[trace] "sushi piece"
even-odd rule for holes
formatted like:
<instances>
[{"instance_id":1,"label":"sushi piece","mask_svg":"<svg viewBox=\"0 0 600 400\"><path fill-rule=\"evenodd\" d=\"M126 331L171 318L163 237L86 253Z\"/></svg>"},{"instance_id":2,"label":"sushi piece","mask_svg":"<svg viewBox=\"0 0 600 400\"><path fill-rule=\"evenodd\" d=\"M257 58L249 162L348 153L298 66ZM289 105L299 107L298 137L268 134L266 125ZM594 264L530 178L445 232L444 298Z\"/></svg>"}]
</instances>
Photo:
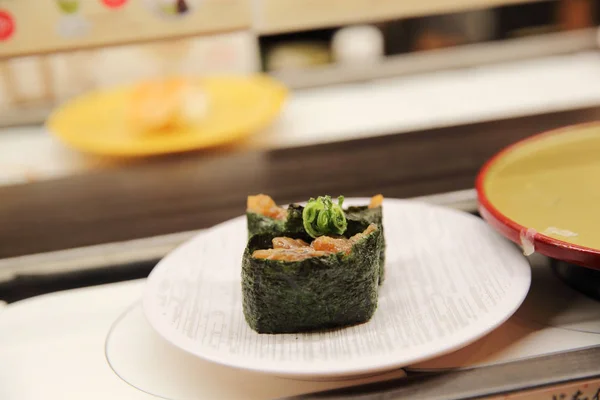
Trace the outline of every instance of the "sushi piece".
<instances>
[{"instance_id":1,"label":"sushi piece","mask_svg":"<svg viewBox=\"0 0 600 400\"><path fill-rule=\"evenodd\" d=\"M128 106L127 114L130 125L134 131L143 134L168 132L173 129L192 126L199 123L207 117L209 108L209 97L198 82L183 78L167 78L163 79L141 82L134 86Z\"/></svg>"},{"instance_id":2,"label":"sushi piece","mask_svg":"<svg viewBox=\"0 0 600 400\"><path fill-rule=\"evenodd\" d=\"M349 236L344 212L327 197L309 201L303 213L303 221L312 240L307 242L305 233L294 232L260 233L251 237L245 250L242 263L242 287L244 316L251 328L260 333L291 333L343 327L366 322L372 317L377 307L379 274L379 246L381 231L377 224L365 224L360 232Z\"/></svg>"},{"instance_id":3,"label":"sushi piece","mask_svg":"<svg viewBox=\"0 0 600 400\"><path fill-rule=\"evenodd\" d=\"M280 234L284 232L293 233L306 240L309 235L302 219L304 207L293 203L286 209L277 205L271 197L263 194L254 196L249 196L247 204L247 216L248 236L251 237L256 234L267 233ZM380 264L380 285L385 280L385 254L386 246L383 227L383 196L379 194L372 197L369 205L361 206L352 206L343 210L346 218L350 235L358 233L367 225L373 223L377 225L381 231L378 249Z\"/></svg>"}]
</instances>

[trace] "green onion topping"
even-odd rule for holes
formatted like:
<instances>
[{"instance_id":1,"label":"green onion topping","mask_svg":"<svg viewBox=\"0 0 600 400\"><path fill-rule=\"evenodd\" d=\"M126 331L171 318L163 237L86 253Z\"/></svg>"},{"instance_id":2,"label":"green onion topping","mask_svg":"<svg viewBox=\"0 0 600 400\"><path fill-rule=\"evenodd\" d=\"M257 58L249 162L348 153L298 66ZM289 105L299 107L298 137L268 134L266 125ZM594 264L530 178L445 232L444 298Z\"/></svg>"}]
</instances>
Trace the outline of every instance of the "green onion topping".
<instances>
[{"instance_id":1,"label":"green onion topping","mask_svg":"<svg viewBox=\"0 0 600 400\"><path fill-rule=\"evenodd\" d=\"M344 198L343 196L338 197L338 203L334 204L330 196L319 196L316 200L311 197L303 211L303 224L306 231L313 238L330 234L341 235L346 231L347 225L346 218L342 209L342 205Z\"/></svg>"}]
</instances>

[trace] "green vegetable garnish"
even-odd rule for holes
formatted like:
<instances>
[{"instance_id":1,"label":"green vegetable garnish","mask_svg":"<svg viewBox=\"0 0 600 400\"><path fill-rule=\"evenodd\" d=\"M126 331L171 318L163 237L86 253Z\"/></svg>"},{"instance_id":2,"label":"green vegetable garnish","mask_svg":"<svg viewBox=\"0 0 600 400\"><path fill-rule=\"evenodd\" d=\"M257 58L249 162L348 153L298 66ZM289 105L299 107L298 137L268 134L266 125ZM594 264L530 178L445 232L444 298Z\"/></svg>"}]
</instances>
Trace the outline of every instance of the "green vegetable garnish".
<instances>
[{"instance_id":1,"label":"green vegetable garnish","mask_svg":"<svg viewBox=\"0 0 600 400\"><path fill-rule=\"evenodd\" d=\"M304 209L302 215L303 221L303 225L306 231L311 237L315 238L329 234L341 235L347 230L347 223L345 215L342 209L342 204L344 199L343 195L338 197L338 204L334 204L330 196L321 196L316 199L311 198Z\"/></svg>"}]
</instances>

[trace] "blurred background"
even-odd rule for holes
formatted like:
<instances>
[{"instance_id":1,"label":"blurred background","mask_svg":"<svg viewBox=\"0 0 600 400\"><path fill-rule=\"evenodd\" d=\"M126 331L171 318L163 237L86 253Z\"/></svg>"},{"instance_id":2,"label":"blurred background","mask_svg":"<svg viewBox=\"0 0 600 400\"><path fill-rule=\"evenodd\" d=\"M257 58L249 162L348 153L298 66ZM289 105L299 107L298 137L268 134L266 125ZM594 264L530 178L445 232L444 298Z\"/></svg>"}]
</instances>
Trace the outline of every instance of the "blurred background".
<instances>
[{"instance_id":1,"label":"blurred background","mask_svg":"<svg viewBox=\"0 0 600 400\"><path fill-rule=\"evenodd\" d=\"M598 19L597 1L590 0L523 1L519 0L402 1L388 0L370 1L255 0L99 0L95 1L63 0L48 1L34 7L28 1L2 0L0 4L0 120L3 126L42 122L52 108L69 98L91 90L169 74L244 73L268 72L293 88L301 88L337 84L350 81L392 77L481 64L568 53L596 47L594 29ZM426 57L422 52L437 51L435 56Z\"/></svg>"},{"instance_id":2,"label":"blurred background","mask_svg":"<svg viewBox=\"0 0 600 400\"><path fill-rule=\"evenodd\" d=\"M0 0L0 183L4 188L3 218L12 218L0 234L5 244L0 255L5 257L206 227L240 213L247 193L282 189L281 201L292 201L328 187L344 189L346 195L370 194L383 190L400 197L423 195L473 187L474 174L485 160L504 145L549 128L596 119L600 95L600 58L597 35L600 9L597 0L524 1L520 0L219 0L59 0L39 2L32 0ZM265 73L288 89L284 105L273 104L262 125L238 129L239 138L222 145L200 145L159 157L124 157L118 154L95 154L76 143L76 136L92 135L74 112L66 126L73 129L69 142L46 122L59 108L80 96L166 77L252 76ZM373 180L373 172L366 172L355 186L343 187L339 174L325 177L322 186L298 183L295 188L286 186L273 164L295 153L281 151L376 137L385 137L463 125L451 138L457 139L452 151L435 134L418 135L424 155L415 161L392 154L379 157L397 170L421 175L409 179L399 175ZM222 200L230 209L195 209L192 203L203 204L209 187L200 188L197 174L208 173L206 180L217 190L237 189ZM159 203L158 197L180 214L166 218L157 204L144 213L145 225L116 221L123 212L133 219L137 204ZM465 125L533 116L546 115L540 120L519 120L516 127L499 125L464 128ZM370 164L373 158L360 144L322 149L340 155L350 149ZM55 210L70 202L89 210L85 217L56 214ZM100 216L116 219L102 227L111 234L85 237ZM253 115L262 98L247 96L241 106ZM415 163L429 158L439 164L435 173ZM38 215L28 220L18 213L24 203ZM39 220L61 226L65 235L56 235ZM114 205L99 194L114 193L122 198ZM452 170L463 175L454 184L444 178ZM109 121L114 115L98 108L96 117ZM222 112L222 121L237 120L239 114ZM99 141L115 132L93 132ZM551 114L585 109L588 114ZM234 84L228 93L244 97ZM423 177L443 183L429 187ZM142 135L130 140L144 142Z\"/></svg>"},{"instance_id":3,"label":"blurred background","mask_svg":"<svg viewBox=\"0 0 600 400\"><path fill-rule=\"evenodd\" d=\"M74 97L94 90L168 75L245 74L263 72L270 74L301 95L303 100L313 94L315 102L322 101L331 91L301 91L305 89L409 76L445 70L544 58L596 49L596 27L600 10L595 0L524 1L518 0L462 0L450 2L435 0L379 0L375 2L363 0L325 1L301 0L55 0L33 5L33 0L0 0L0 105L1 147L8 148L7 135L16 134L19 139L32 130L19 132L11 127L41 125L55 107ZM19 180L49 173L0 153L4 179ZM581 58L574 58L556 69L569 68L555 79L571 78L582 67ZM391 89L385 102L402 101ZM539 64L537 74L547 74L550 70ZM388 81L385 86L398 88L399 81ZM595 58L585 64L595 71ZM454 88L454 94L460 97L460 88ZM349 93L343 101L351 102Z\"/></svg>"}]
</instances>

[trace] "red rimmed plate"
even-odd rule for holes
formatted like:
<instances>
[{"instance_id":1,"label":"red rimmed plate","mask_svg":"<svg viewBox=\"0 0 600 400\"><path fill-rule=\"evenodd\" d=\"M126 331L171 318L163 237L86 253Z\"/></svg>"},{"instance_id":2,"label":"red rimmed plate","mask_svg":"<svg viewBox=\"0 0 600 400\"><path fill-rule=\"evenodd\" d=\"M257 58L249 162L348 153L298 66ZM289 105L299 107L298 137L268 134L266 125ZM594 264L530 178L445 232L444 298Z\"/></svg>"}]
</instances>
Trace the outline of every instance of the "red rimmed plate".
<instances>
[{"instance_id":1,"label":"red rimmed plate","mask_svg":"<svg viewBox=\"0 0 600 400\"><path fill-rule=\"evenodd\" d=\"M485 220L506 237L522 246L526 253L534 251L553 258L600 270L600 123L589 123L559 129L537 135L514 144L503 150L486 163L478 175L476 183L480 213Z\"/></svg>"}]
</instances>

